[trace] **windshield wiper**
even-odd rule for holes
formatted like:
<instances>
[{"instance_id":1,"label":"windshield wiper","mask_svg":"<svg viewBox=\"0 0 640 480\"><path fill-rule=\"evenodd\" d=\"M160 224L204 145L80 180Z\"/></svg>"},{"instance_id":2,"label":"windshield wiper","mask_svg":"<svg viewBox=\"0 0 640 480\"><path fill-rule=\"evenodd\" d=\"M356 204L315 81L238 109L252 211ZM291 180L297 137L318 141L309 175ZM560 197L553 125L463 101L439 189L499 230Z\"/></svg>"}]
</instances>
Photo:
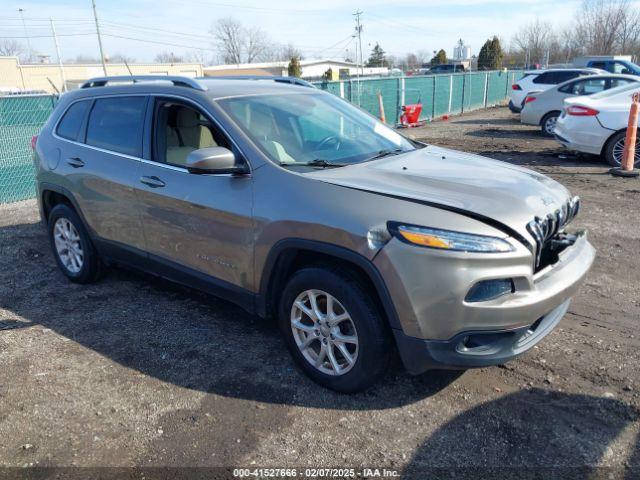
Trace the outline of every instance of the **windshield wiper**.
<instances>
[{"instance_id":1,"label":"windshield wiper","mask_svg":"<svg viewBox=\"0 0 640 480\"><path fill-rule=\"evenodd\" d=\"M293 163L283 162L279 163L283 166L306 166L326 168L337 167L342 167L348 165L343 163L335 163L322 159L315 159L308 162L297 162Z\"/></svg>"},{"instance_id":2,"label":"windshield wiper","mask_svg":"<svg viewBox=\"0 0 640 480\"><path fill-rule=\"evenodd\" d=\"M404 152L404 150L400 148L396 148L398 149L386 149L380 150L377 154L367 159L369 160L373 160L382 158L388 156L392 155L396 155Z\"/></svg>"}]
</instances>

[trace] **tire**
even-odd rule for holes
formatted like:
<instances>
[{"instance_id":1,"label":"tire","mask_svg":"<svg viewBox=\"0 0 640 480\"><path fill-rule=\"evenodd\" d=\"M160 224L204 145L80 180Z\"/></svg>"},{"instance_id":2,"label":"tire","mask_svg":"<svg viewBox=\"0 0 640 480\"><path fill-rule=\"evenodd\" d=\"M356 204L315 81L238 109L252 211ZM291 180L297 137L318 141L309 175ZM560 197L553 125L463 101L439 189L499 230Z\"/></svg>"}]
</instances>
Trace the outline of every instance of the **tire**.
<instances>
[{"instance_id":1,"label":"tire","mask_svg":"<svg viewBox=\"0 0 640 480\"><path fill-rule=\"evenodd\" d=\"M376 305L374 294L355 276L345 269L338 268L310 267L297 271L287 283L279 302L279 324L288 348L298 366L313 380L323 386L342 393L352 393L364 390L377 381L388 367L392 349L386 322ZM320 314L324 314L324 324L312 315L307 315L298 306L301 302L310 313L312 309L311 299L314 294ZM334 318L344 318L331 328L326 322L328 309L328 296L332 297ZM302 349L298 345L308 341L308 347ZM343 352L344 348L351 359L351 364ZM294 328L293 324L304 326L304 329ZM318 357L322 358L321 364L317 367ZM353 343L354 336L358 344ZM338 339L350 339L342 342ZM322 357L322 348L326 351ZM337 362L339 370L334 367ZM332 351L333 359L328 351Z\"/></svg>"},{"instance_id":2,"label":"tire","mask_svg":"<svg viewBox=\"0 0 640 480\"><path fill-rule=\"evenodd\" d=\"M621 151L624 146L626 135L626 130L615 134L609 139L603 152L604 159L613 167L621 167ZM634 166L636 167L640 167L640 137L636 142L636 150Z\"/></svg>"},{"instance_id":3,"label":"tire","mask_svg":"<svg viewBox=\"0 0 640 480\"><path fill-rule=\"evenodd\" d=\"M555 129L555 125L560 114L560 112L554 112L550 112L545 115L542 119L540 123L541 131L544 136L550 137L554 137L553 129Z\"/></svg>"},{"instance_id":4,"label":"tire","mask_svg":"<svg viewBox=\"0 0 640 480\"><path fill-rule=\"evenodd\" d=\"M73 282L83 284L92 283L99 278L101 267L100 260L83 223L79 216L72 208L65 204L58 204L51 210L48 220L48 232L52 250L58 266L66 277Z\"/></svg>"}]
</instances>

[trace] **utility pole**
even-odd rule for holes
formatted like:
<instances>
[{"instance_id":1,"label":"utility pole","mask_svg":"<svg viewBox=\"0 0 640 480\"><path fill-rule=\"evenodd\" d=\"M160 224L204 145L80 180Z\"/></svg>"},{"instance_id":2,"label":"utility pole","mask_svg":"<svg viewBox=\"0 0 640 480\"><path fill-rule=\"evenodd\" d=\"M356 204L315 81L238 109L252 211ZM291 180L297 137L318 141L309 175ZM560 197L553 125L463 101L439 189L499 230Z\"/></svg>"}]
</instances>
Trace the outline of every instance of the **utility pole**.
<instances>
[{"instance_id":1,"label":"utility pole","mask_svg":"<svg viewBox=\"0 0 640 480\"><path fill-rule=\"evenodd\" d=\"M105 76L107 76L107 72L105 58L102 43L97 14L95 0L92 0L92 5L97 35L101 59L103 68L103 72Z\"/></svg>"},{"instance_id":2,"label":"utility pole","mask_svg":"<svg viewBox=\"0 0 640 480\"><path fill-rule=\"evenodd\" d=\"M32 53L30 41L27 30L24 15L24 9L20 8L18 9L22 22L24 31L25 39L26 39L28 52L27 51L28 57L28 61L31 61Z\"/></svg>"},{"instance_id":3,"label":"utility pole","mask_svg":"<svg viewBox=\"0 0 640 480\"><path fill-rule=\"evenodd\" d=\"M50 22L54 43L58 62L60 74L61 82L62 83L61 90L62 92L66 91L66 82L62 60L61 54L59 46L53 18L50 17Z\"/></svg>"},{"instance_id":4,"label":"utility pole","mask_svg":"<svg viewBox=\"0 0 640 480\"><path fill-rule=\"evenodd\" d=\"M356 24L355 31L358 38L359 62L357 58L356 60L359 65L357 67L357 74L358 96L358 105L360 105L360 74L363 74L363 68L362 45L361 40L362 26L360 22L360 16L364 13L360 10L358 10L352 15L355 16ZM356 52L356 57L358 56L358 52Z\"/></svg>"},{"instance_id":5,"label":"utility pole","mask_svg":"<svg viewBox=\"0 0 640 480\"><path fill-rule=\"evenodd\" d=\"M360 55L359 60L361 70L362 69L361 73L363 74L363 63L362 50L361 35L363 27L361 23L360 22L360 17L363 13L360 9L353 14L356 18L356 26L355 30L358 37L358 43Z\"/></svg>"}]
</instances>

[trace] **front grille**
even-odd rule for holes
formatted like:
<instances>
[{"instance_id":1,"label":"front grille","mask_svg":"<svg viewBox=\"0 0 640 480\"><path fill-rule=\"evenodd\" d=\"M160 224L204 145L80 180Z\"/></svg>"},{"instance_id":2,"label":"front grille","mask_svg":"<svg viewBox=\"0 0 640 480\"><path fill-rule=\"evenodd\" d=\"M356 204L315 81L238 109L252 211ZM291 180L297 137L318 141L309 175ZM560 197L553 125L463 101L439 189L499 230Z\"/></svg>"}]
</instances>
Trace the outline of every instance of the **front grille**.
<instances>
[{"instance_id":1,"label":"front grille","mask_svg":"<svg viewBox=\"0 0 640 480\"><path fill-rule=\"evenodd\" d=\"M580 197L574 196L560 208L555 211L550 213L543 217L536 216L532 221L527 224L527 229L533 237L535 241L535 250L534 271L538 271L553 263L557 260L557 254L569 244L571 243L571 239L563 231L566 226L576 217L580 209Z\"/></svg>"}]
</instances>

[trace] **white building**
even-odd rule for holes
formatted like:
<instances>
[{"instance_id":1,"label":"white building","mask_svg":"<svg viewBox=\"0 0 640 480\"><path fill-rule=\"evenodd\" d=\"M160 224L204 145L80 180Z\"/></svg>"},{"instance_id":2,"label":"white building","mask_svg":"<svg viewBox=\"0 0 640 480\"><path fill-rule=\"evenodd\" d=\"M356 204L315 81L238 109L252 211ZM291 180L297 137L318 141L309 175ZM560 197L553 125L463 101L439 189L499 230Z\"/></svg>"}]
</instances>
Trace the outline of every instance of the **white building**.
<instances>
[{"instance_id":1,"label":"white building","mask_svg":"<svg viewBox=\"0 0 640 480\"><path fill-rule=\"evenodd\" d=\"M461 38L453 49L453 60L456 61L471 60L471 48L465 44Z\"/></svg>"},{"instance_id":2,"label":"white building","mask_svg":"<svg viewBox=\"0 0 640 480\"><path fill-rule=\"evenodd\" d=\"M302 72L301 77L309 79L319 79L327 70L332 69L332 79L337 80L342 76L355 76L359 73L366 76L383 75L388 75L390 70L386 67L366 67L358 68L357 64L339 60L323 59L317 60L301 60L300 64ZM279 62L251 63L245 64L229 64L204 67L203 72L205 76L261 75L265 75L284 76L288 75L288 69L289 61L281 61Z\"/></svg>"}]
</instances>

